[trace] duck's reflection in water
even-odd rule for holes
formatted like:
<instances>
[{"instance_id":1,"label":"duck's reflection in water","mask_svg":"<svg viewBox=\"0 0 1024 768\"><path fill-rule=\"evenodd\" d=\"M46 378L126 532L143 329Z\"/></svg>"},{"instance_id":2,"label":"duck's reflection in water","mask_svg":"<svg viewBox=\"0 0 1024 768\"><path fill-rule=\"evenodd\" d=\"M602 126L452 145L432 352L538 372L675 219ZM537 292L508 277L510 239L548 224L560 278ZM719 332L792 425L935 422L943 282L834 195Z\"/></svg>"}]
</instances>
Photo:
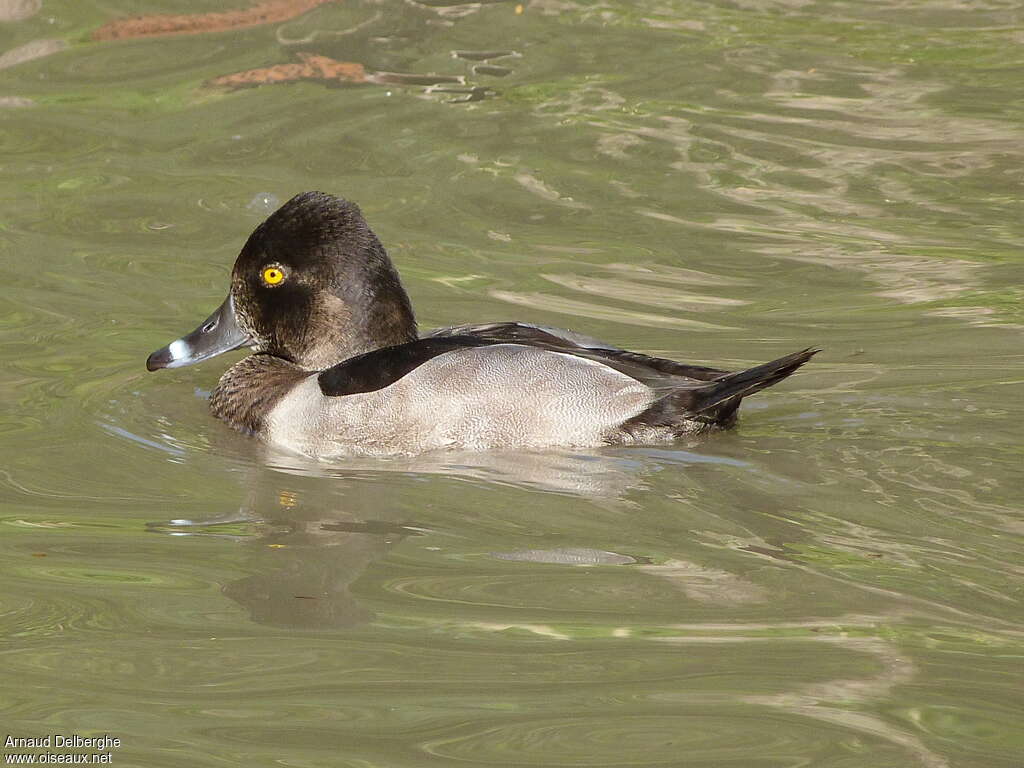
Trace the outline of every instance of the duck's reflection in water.
<instances>
[{"instance_id":1,"label":"duck's reflection in water","mask_svg":"<svg viewBox=\"0 0 1024 768\"><path fill-rule=\"evenodd\" d=\"M618 500L627 489L639 483L645 463L640 456L559 452L448 453L389 459L359 459L328 464L263 449L266 453L244 471L245 501L236 512L200 520L179 519L151 524L151 530L177 535L214 535L233 538L249 549L248 576L224 585L223 594L247 609L253 621L267 625L298 628L349 628L372 620L372 613L353 596L351 586L367 568L403 538L422 534L428 529L409 512L409 484L396 479L439 476L470 482L517 486L593 499Z\"/></svg>"},{"instance_id":2,"label":"duck's reflection in water","mask_svg":"<svg viewBox=\"0 0 1024 768\"><path fill-rule=\"evenodd\" d=\"M564 450L506 451L481 452L461 451L435 451L414 456L351 458L332 463L322 462L267 448L266 463L275 469L295 475L323 478L350 479L354 477L380 479L382 487L387 484L389 475L399 474L448 477L592 498L619 499L626 490L639 483L642 470L649 463L641 452L592 450L582 453Z\"/></svg>"},{"instance_id":3,"label":"duck's reflection in water","mask_svg":"<svg viewBox=\"0 0 1024 768\"><path fill-rule=\"evenodd\" d=\"M344 510L328 515L322 510L306 509L303 504L289 502L262 517L268 531L249 545L250 556L246 565L252 575L224 585L223 594L247 609L252 620L261 624L298 628L348 628L371 620L372 614L353 597L350 586L373 561L408 533L403 525L380 520L366 521L354 519Z\"/></svg>"}]
</instances>

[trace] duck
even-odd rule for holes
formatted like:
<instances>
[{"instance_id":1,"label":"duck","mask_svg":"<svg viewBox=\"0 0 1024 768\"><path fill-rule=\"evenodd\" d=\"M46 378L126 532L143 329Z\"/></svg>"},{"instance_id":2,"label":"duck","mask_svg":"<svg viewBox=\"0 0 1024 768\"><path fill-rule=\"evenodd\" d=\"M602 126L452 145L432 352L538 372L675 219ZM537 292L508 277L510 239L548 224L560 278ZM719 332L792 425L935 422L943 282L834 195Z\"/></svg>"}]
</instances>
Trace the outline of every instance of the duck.
<instances>
[{"instance_id":1,"label":"duck","mask_svg":"<svg viewBox=\"0 0 1024 768\"><path fill-rule=\"evenodd\" d=\"M252 232L233 265L227 298L198 328L149 355L148 371L188 366L245 346L253 352L227 368L212 393L208 403L212 416L275 447L318 459L347 456L417 455L428 451L575 448L642 443L663 443L733 427L741 400L790 376L820 350L811 347L735 373L629 351L573 331L516 321L451 326L419 333L410 299L388 254L354 202L316 191L299 194L280 207Z\"/></svg>"}]
</instances>

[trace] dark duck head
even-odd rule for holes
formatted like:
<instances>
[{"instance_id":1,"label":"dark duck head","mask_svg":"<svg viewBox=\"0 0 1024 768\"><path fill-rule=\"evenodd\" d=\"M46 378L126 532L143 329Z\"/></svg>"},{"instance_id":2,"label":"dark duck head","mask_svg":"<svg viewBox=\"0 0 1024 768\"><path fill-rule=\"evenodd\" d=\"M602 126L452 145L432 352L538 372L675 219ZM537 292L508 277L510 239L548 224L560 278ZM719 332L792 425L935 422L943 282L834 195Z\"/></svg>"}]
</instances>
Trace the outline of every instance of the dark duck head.
<instances>
[{"instance_id":1,"label":"dark duck head","mask_svg":"<svg viewBox=\"0 0 1024 768\"><path fill-rule=\"evenodd\" d=\"M146 362L149 370L189 365L243 346L287 361L307 371L322 370L338 362L369 351L410 341L418 336L410 301L386 252L354 203L320 192L306 192L291 199L252 233L233 265L230 293L221 306L194 331L152 354Z\"/></svg>"}]
</instances>

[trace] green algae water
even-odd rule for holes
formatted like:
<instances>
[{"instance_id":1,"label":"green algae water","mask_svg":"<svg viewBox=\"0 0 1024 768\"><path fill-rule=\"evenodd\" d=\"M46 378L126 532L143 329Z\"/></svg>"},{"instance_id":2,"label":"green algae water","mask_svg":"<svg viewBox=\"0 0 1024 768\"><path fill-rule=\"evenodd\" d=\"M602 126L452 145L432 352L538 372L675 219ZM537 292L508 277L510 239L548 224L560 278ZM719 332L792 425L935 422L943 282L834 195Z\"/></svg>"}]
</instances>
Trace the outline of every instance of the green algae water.
<instances>
[{"instance_id":1,"label":"green algae water","mask_svg":"<svg viewBox=\"0 0 1024 768\"><path fill-rule=\"evenodd\" d=\"M1024 16L1017 2L539 0L474 4L355 0L306 4L272 23L175 35L96 39L105 24L143 15L223 12L215 2L3 0L0 4L0 436L0 734L10 755L104 754L114 766L381 766L1011 768L1024 760L1024 497L1022 486L1024 215ZM282 201L313 188L358 201L402 273L422 326L515 319L570 328L635 350L734 369L814 344L826 350L791 379L745 402L738 429L700 442L582 451L458 454L317 464L270 452L208 417L205 398L229 360L147 375L145 356L193 327L223 299L231 263L250 231ZM58 734L119 746L11 746L5 741Z\"/></svg>"}]
</instances>

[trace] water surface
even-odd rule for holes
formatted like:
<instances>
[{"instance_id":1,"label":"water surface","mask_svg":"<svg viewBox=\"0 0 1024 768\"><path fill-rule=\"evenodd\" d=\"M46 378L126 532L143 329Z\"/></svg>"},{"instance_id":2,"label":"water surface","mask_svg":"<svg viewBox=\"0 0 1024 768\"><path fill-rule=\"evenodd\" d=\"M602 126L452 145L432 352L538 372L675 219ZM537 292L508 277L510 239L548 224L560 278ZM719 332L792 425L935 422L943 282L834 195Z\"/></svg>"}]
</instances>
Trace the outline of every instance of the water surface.
<instances>
[{"instance_id":1,"label":"water surface","mask_svg":"<svg viewBox=\"0 0 1024 768\"><path fill-rule=\"evenodd\" d=\"M285 21L191 35L96 40L104 25L136 15L222 11L216 2L0 2L0 239L5 281L0 317L2 731L17 736L69 733L120 737L114 766L859 766L1018 767L1024 746L1021 469L1023 216L1021 212L1023 17L1013 2L571 2L327 2ZM204 399L229 360L147 375L145 355L199 323L223 298L231 263L248 233L279 203L308 188L356 199L398 264L423 326L514 318L575 329L636 350L724 367L748 366L812 344L827 350L795 377L745 403L740 428L701 443L545 453L455 454L319 465L269 452L209 418ZM210 83L256 70L266 85L240 88ZM310 79L306 68L322 66L349 79Z\"/></svg>"}]
</instances>

